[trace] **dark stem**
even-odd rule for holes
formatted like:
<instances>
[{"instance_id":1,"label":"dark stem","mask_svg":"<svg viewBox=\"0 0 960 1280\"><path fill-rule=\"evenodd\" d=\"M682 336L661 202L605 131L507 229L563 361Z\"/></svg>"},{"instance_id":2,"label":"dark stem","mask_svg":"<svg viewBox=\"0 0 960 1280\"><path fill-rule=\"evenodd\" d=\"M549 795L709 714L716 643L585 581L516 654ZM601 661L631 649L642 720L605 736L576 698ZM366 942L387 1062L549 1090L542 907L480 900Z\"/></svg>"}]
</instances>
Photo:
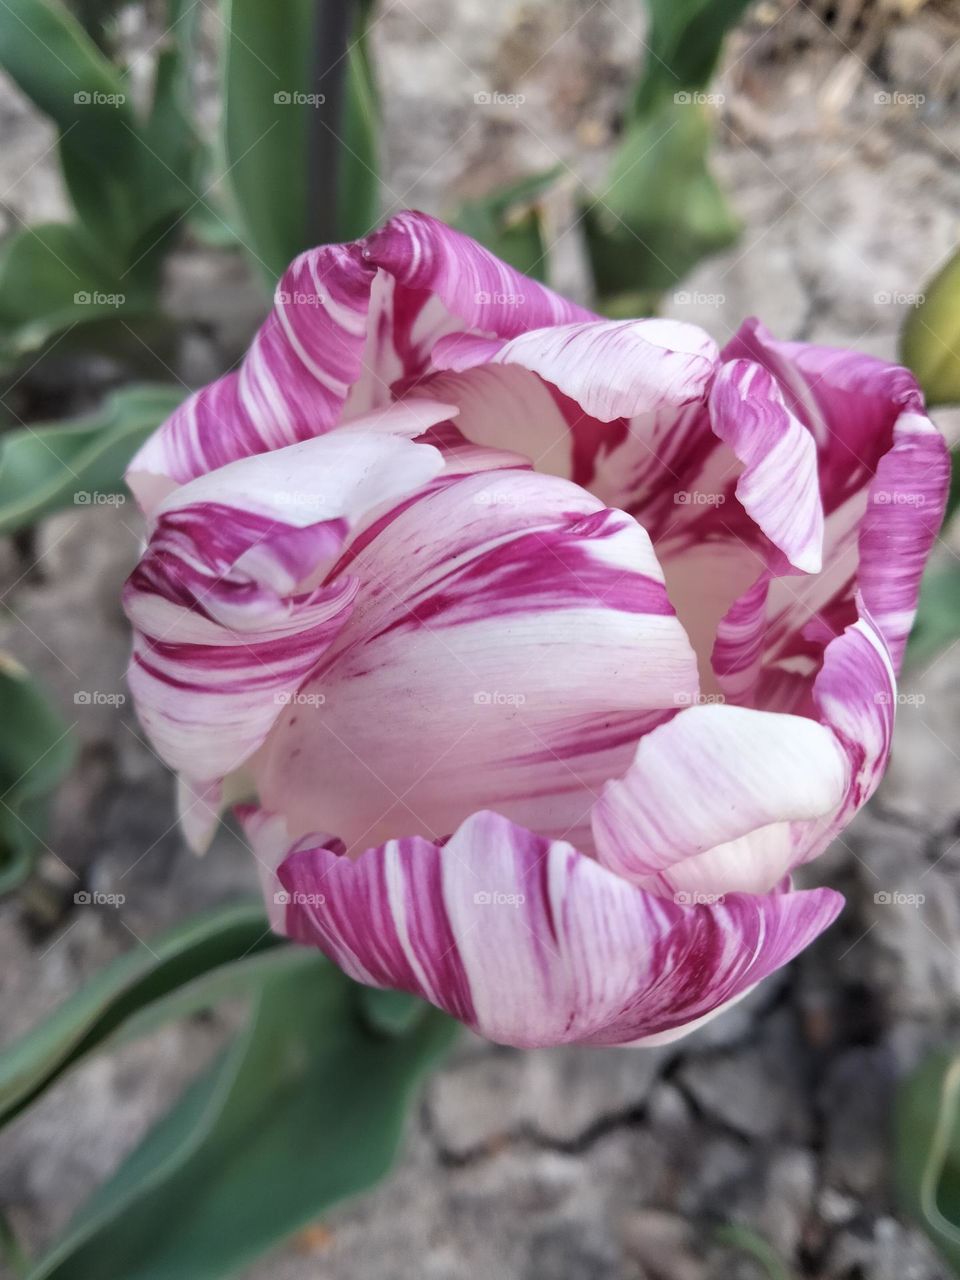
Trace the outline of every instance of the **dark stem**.
<instances>
[{"instance_id":1,"label":"dark stem","mask_svg":"<svg viewBox=\"0 0 960 1280\"><path fill-rule=\"evenodd\" d=\"M347 70L347 50L354 28L355 0L316 0L315 10L311 92L324 96L323 105L305 108L309 113L307 135L307 178L306 247L339 240L339 212L341 141L344 113L344 94Z\"/></svg>"}]
</instances>

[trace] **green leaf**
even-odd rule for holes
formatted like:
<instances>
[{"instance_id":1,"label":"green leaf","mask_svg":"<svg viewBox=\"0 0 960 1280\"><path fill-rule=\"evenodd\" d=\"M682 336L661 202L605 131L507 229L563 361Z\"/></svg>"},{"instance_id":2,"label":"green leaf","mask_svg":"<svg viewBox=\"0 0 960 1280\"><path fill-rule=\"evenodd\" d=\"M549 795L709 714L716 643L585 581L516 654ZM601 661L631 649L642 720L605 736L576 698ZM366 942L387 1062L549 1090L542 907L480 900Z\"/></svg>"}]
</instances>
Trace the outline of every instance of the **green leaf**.
<instances>
[{"instance_id":1,"label":"green leaf","mask_svg":"<svg viewBox=\"0 0 960 1280\"><path fill-rule=\"evenodd\" d=\"M636 116L643 115L658 103L679 91L702 89L708 82L715 69L726 33L739 19L751 0L647 0L652 23L646 37L647 58L643 76L637 91L634 108Z\"/></svg>"},{"instance_id":2,"label":"green leaf","mask_svg":"<svg viewBox=\"0 0 960 1280\"><path fill-rule=\"evenodd\" d=\"M911 312L904 326L901 341L902 362L914 372L930 405L960 403L960 250L926 286L924 301Z\"/></svg>"},{"instance_id":3,"label":"green leaf","mask_svg":"<svg viewBox=\"0 0 960 1280\"><path fill-rule=\"evenodd\" d=\"M108 256L116 248L135 219L135 199L130 175L140 170L142 149L125 81L95 45L79 23L59 0L6 0L0 7L0 63L42 112L49 116L59 128L64 175L72 198L82 218Z\"/></svg>"},{"instance_id":4,"label":"green leaf","mask_svg":"<svg viewBox=\"0 0 960 1280\"><path fill-rule=\"evenodd\" d=\"M254 965L228 974L223 967L273 948L293 953L269 932L260 904L233 904L194 919L120 958L31 1032L0 1055L0 1123L8 1122L71 1066L90 1053L135 1031L144 1032L163 1018L181 1015L260 974ZM191 985L208 975L211 985L205 991Z\"/></svg>"},{"instance_id":5,"label":"green leaf","mask_svg":"<svg viewBox=\"0 0 960 1280\"><path fill-rule=\"evenodd\" d=\"M909 669L914 670L926 666L960 637L960 564L953 558L946 562L929 566L923 577L916 619L909 640L905 662Z\"/></svg>"},{"instance_id":6,"label":"green leaf","mask_svg":"<svg viewBox=\"0 0 960 1280\"><path fill-rule=\"evenodd\" d=\"M432 1008L408 1035L383 1038L370 1031L359 1018L355 985L314 952L298 951L298 964L262 985L250 1026L213 1068L200 1078L80 1214L76 1224L31 1274L31 1280L100 1280L107 1275L132 1280L210 1280L229 1275L312 1220L326 1207L373 1184L394 1160L411 1091L424 1072L448 1046L456 1025Z\"/></svg>"},{"instance_id":7,"label":"green leaf","mask_svg":"<svg viewBox=\"0 0 960 1280\"><path fill-rule=\"evenodd\" d=\"M379 198L376 103L365 39L365 18L371 6L363 4L346 60L342 120L337 124L335 102L311 103L317 72L315 24L319 7L310 0L278 0L270 7L259 0L227 0L224 84L223 145L230 188L243 243L260 264L272 285L296 254L311 246L314 239L309 204L313 197L317 140L335 142L337 199L334 233L339 240L354 238L371 230L377 215ZM324 51L320 60L334 68L341 58L335 51Z\"/></svg>"},{"instance_id":8,"label":"green leaf","mask_svg":"<svg viewBox=\"0 0 960 1280\"><path fill-rule=\"evenodd\" d=\"M134 385L110 394L100 412L79 421L49 423L9 431L0 436L0 534L15 531L62 507L95 503L99 496L121 492L124 469L138 446L183 400L183 389L158 385Z\"/></svg>"},{"instance_id":9,"label":"green leaf","mask_svg":"<svg viewBox=\"0 0 960 1280\"><path fill-rule=\"evenodd\" d=\"M135 278L122 279L91 246L83 230L71 224L40 224L13 234L0 251L0 356L12 361L43 346L51 337L70 328L106 318L126 317L146 311L153 303L153 297Z\"/></svg>"},{"instance_id":10,"label":"green leaf","mask_svg":"<svg viewBox=\"0 0 960 1280\"><path fill-rule=\"evenodd\" d=\"M310 91L313 0L277 0L268 7L259 0L226 0L224 21L228 29L224 49L223 144L227 168L226 180L234 198L243 242L272 280L277 278L307 240L307 166L308 114L318 108L293 101L293 95Z\"/></svg>"},{"instance_id":11,"label":"green leaf","mask_svg":"<svg viewBox=\"0 0 960 1280\"><path fill-rule=\"evenodd\" d=\"M558 166L546 172L536 174L502 188L487 196L467 202L461 207L453 221L454 225L483 244L497 256L525 274L540 280L546 280L547 249L543 231L541 198L557 180L562 168Z\"/></svg>"},{"instance_id":12,"label":"green leaf","mask_svg":"<svg viewBox=\"0 0 960 1280\"><path fill-rule=\"evenodd\" d=\"M368 48L367 29L373 5L367 2L359 5L357 23L351 39L347 56L342 131L342 145L339 150L337 194L338 204L338 235L341 240L357 239L369 233L378 221L380 210L379 116L375 81Z\"/></svg>"},{"instance_id":13,"label":"green leaf","mask_svg":"<svg viewBox=\"0 0 960 1280\"><path fill-rule=\"evenodd\" d=\"M597 288L608 309L614 309L619 295L655 294L674 286L704 255L720 250L736 238L740 227L706 164L711 131L704 110L698 104L668 102L652 116L630 126L619 146L607 184L596 193L585 212L586 239Z\"/></svg>"},{"instance_id":14,"label":"green leaf","mask_svg":"<svg viewBox=\"0 0 960 1280\"><path fill-rule=\"evenodd\" d=\"M956 1272L960 1275L960 1052L940 1051L930 1056L899 1088L895 1114L895 1172L899 1194L905 1210L917 1220Z\"/></svg>"},{"instance_id":15,"label":"green leaf","mask_svg":"<svg viewBox=\"0 0 960 1280\"><path fill-rule=\"evenodd\" d=\"M14 660L0 653L0 757L0 894L13 889L30 873L36 855L43 846L47 799L73 762L74 748L67 726L39 687Z\"/></svg>"}]
</instances>

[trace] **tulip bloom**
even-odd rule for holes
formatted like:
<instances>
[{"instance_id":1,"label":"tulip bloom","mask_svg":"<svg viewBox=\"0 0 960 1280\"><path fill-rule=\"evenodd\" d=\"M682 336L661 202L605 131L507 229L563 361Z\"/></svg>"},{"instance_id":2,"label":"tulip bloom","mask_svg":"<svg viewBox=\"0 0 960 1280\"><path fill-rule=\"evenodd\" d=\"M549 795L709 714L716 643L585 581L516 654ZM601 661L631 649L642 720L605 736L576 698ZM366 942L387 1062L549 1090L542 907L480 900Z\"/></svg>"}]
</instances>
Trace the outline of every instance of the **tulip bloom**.
<instances>
[{"instance_id":1,"label":"tulip bloom","mask_svg":"<svg viewBox=\"0 0 960 1280\"><path fill-rule=\"evenodd\" d=\"M778 340L749 320L721 351L703 330L671 320L607 321L561 298L430 217L406 212L363 241L307 251L292 264L241 367L191 397L139 451L127 478L148 519L148 546L124 593L136 638L129 680L145 730L179 778L182 823L192 843L203 846L222 808L238 801L276 928L325 952L359 982L418 993L495 1041L517 1045L656 1043L676 1037L738 998L802 949L836 917L842 901L831 889L793 890L790 871L820 854L877 787L889 751L899 664L915 610L920 576L943 513L948 456L909 372L856 353Z\"/></svg>"}]
</instances>

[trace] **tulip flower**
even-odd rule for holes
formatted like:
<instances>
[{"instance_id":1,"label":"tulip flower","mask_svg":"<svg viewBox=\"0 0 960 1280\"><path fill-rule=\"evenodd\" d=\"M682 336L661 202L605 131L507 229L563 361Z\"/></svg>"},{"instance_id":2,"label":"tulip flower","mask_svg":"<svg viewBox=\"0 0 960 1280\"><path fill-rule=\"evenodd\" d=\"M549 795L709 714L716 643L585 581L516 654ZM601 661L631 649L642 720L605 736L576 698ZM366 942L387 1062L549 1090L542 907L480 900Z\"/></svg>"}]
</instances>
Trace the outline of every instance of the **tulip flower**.
<instances>
[{"instance_id":1,"label":"tulip flower","mask_svg":"<svg viewBox=\"0 0 960 1280\"><path fill-rule=\"evenodd\" d=\"M189 840L202 848L223 808L236 804L260 868L273 925L298 942L318 947L359 982L417 993L495 1041L514 1045L664 1043L713 1016L807 946L837 916L842 899L829 888L794 890L790 873L822 852L876 789L890 749L898 669L945 496L948 456L909 372L858 353L777 340L751 319L721 350L700 328L668 319L609 321L565 300L430 217L406 212L363 241L304 252L280 280L274 308L239 369L193 395L137 453L127 478L146 515L149 541L124 595L136 636L129 680L145 732L179 777L180 813Z\"/></svg>"}]
</instances>

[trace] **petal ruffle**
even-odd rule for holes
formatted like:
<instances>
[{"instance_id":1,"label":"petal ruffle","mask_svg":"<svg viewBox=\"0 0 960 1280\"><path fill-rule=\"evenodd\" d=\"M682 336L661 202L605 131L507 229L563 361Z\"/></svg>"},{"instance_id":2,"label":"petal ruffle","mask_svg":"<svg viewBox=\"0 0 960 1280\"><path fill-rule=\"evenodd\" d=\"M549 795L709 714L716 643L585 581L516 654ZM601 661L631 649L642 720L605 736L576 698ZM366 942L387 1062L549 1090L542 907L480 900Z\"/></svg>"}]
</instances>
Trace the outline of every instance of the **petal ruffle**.
<instances>
[{"instance_id":1,"label":"petal ruffle","mask_svg":"<svg viewBox=\"0 0 960 1280\"><path fill-rule=\"evenodd\" d=\"M633 881L644 883L699 855L716 854L710 861L722 864L722 889L712 891L768 892L788 871L791 854L790 823L832 816L840 807L848 785L848 763L831 730L813 720L725 705L704 705L689 708L645 736L638 745L633 763L622 779L610 782L592 814L598 857L604 865ZM745 840L731 852L724 847L771 826L753 847ZM662 882L674 889L690 887L664 874Z\"/></svg>"},{"instance_id":2,"label":"petal ruffle","mask_svg":"<svg viewBox=\"0 0 960 1280\"><path fill-rule=\"evenodd\" d=\"M321 846L296 850L281 865L278 876L288 895L284 932L297 941L319 947L357 981L418 993L495 1042L526 1047L574 1042L615 1045L676 1033L732 1001L806 947L837 915L843 900L829 889L756 896L732 895L711 905L683 906L633 887L566 843L546 840L493 813L480 812L466 820L443 847L417 837L390 841L352 861Z\"/></svg>"},{"instance_id":3,"label":"petal ruffle","mask_svg":"<svg viewBox=\"0 0 960 1280\"><path fill-rule=\"evenodd\" d=\"M428 372L433 346L442 335L466 329L507 338L531 329L592 319L591 314L505 265L471 239L422 213L403 212L365 240L306 251L291 264L276 290L273 312L262 326L240 368L191 396L143 446L128 467L127 483L148 512L172 487L243 457L275 449L325 433L350 418L391 402L395 389L406 389Z\"/></svg>"},{"instance_id":4,"label":"petal ruffle","mask_svg":"<svg viewBox=\"0 0 960 1280\"><path fill-rule=\"evenodd\" d=\"M165 762L184 773L185 806L195 820L194 836L207 826L216 781L239 767L259 745L347 618L359 588L357 580L346 575L327 585L319 581L353 527L371 513L429 482L444 466L439 451L384 432L347 431L297 444L266 455L239 460L181 487L158 507L147 549L124 590L124 606L136 630L129 680L141 720ZM408 415L400 408L401 425Z\"/></svg>"}]
</instances>

